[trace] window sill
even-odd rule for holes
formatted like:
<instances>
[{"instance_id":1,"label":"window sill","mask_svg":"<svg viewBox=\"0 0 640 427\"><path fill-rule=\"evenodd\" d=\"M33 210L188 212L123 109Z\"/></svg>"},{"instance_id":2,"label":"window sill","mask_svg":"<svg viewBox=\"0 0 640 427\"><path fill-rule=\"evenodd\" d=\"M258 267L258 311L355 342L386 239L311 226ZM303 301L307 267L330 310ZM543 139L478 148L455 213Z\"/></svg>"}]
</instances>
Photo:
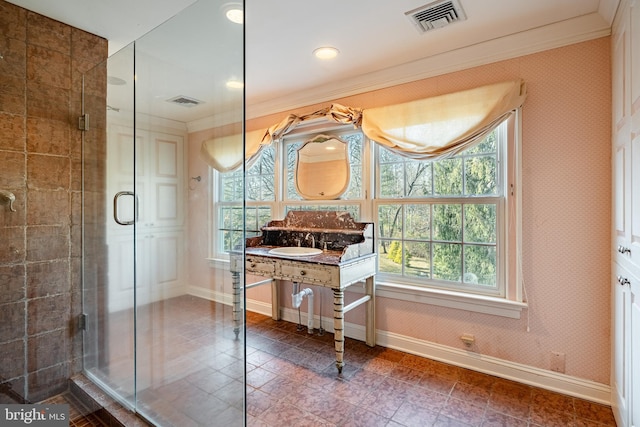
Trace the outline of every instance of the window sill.
<instances>
[{"instance_id":1,"label":"window sill","mask_svg":"<svg viewBox=\"0 0 640 427\"><path fill-rule=\"evenodd\" d=\"M493 315L516 319L520 319L522 310L528 307L526 303L501 298L435 289L430 289L408 285L380 281L376 281L376 295L380 297L434 305Z\"/></svg>"},{"instance_id":2,"label":"window sill","mask_svg":"<svg viewBox=\"0 0 640 427\"><path fill-rule=\"evenodd\" d=\"M209 267L213 268L224 269L228 270L230 265L230 263L229 259L219 258L207 258L208 264L209 262Z\"/></svg>"}]
</instances>

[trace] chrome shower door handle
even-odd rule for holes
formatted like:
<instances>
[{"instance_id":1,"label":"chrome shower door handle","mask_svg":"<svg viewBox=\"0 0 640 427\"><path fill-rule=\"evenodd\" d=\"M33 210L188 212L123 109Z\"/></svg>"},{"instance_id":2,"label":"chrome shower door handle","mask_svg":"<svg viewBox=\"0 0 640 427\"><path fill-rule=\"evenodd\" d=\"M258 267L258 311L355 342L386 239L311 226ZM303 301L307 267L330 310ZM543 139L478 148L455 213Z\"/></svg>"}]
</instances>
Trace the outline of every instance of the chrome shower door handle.
<instances>
[{"instance_id":1,"label":"chrome shower door handle","mask_svg":"<svg viewBox=\"0 0 640 427\"><path fill-rule=\"evenodd\" d=\"M116 193L113 200L114 206L113 212L114 220L117 224L122 225L133 225L138 219L138 199L137 195L133 192L129 191L121 191ZM120 219L118 213L118 201L121 196L132 196L134 203L134 218L130 220L126 221Z\"/></svg>"}]
</instances>

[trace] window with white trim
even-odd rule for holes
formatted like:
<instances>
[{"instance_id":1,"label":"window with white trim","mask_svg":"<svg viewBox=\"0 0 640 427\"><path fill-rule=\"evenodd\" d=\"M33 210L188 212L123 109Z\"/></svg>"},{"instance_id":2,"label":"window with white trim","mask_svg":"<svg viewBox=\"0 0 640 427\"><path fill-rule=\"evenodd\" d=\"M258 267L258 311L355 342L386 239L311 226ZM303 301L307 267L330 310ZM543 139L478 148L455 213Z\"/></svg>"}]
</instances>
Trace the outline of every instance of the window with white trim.
<instances>
[{"instance_id":1,"label":"window with white trim","mask_svg":"<svg viewBox=\"0 0 640 427\"><path fill-rule=\"evenodd\" d=\"M224 173L214 171L215 193L213 198L215 207L214 212L216 227L213 238L213 256L219 259L227 257L230 250L242 243L243 233L243 186L245 194L244 206L246 211L244 229L247 238L261 234L260 227L272 219L283 218L289 210L325 210L348 211L357 221L361 217L363 194L362 166L364 149L364 136L360 130L345 131L339 125L332 133L347 143L351 173L348 189L340 200L325 200L321 202L304 200L297 194L293 180L297 149L309 138L310 134L295 134L269 146L263 148L247 167L244 178L242 169ZM282 173L279 165L284 165Z\"/></svg>"},{"instance_id":2,"label":"window with white trim","mask_svg":"<svg viewBox=\"0 0 640 427\"><path fill-rule=\"evenodd\" d=\"M516 174L515 160L517 120L507 119L478 144L452 157L439 160L414 160L399 156L390 150L367 139L360 130L345 131L345 126L323 129L322 133L336 136L349 144L349 159L351 167L351 182L345 195L339 200L304 201L296 192L293 181L296 151L305 141L319 133L292 132L280 141L264 148L246 172L246 236L259 235L261 226L270 220L283 218L289 210L347 210L358 221L375 222L378 257L377 280L387 286L400 285L416 290L442 290L463 295L474 294L517 302L517 295L509 295L508 277L515 277L508 270L515 267L516 250L507 251L509 222L508 216L515 208L509 198ZM215 197L218 226L214 237L218 254L226 252L241 240L242 231L242 170L216 175L218 183Z\"/></svg>"},{"instance_id":3,"label":"window with white trim","mask_svg":"<svg viewBox=\"0 0 640 427\"><path fill-rule=\"evenodd\" d=\"M227 256L230 251L242 243L243 236L250 237L261 234L260 227L270 220L274 211L277 189L275 177L276 159L276 146L270 146L264 148L252 164L247 168L245 177L242 169L225 173L214 172L215 190L214 198L216 208L214 213L217 225L213 238L214 244L213 251L216 258ZM243 224L243 207L245 211Z\"/></svg>"},{"instance_id":4,"label":"window with white trim","mask_svg":"<svg viewBox=\"0 0 640 427\"><path fill-rule=\"evenodd\" d=\"M425 161L406 159L379 145L375 146L376 196L373 202L377 235L379 279L389 282L401 282L420 286L459 290L495 296L504 296L504 268L501 259L502 220L505 211L504 190L505 165L503 153L506 146L506 123L490 133L483 141L457 155L443 160Z\"/></svg>"}]
</instances>

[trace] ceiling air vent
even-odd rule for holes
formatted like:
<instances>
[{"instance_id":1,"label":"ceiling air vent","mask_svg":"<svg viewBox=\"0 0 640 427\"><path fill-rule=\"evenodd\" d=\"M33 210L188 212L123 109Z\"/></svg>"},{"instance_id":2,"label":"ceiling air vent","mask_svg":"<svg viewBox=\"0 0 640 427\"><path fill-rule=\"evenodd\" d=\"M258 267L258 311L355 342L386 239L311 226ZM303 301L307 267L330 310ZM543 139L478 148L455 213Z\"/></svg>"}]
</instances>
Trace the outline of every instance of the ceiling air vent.
<instances>
[{"instance_id":1,"label":"ceiling air vent","mask_svg":"<svg viewBox=\"0 0 640 427\"><path fill-rule=\"evenodd\" d=\"M203 103L204 102L193 98L192 98L185 96L177 96L175 97L167 100L167 102L173 103L181 106L190 108L199 105Z\"/></svg>"},{"instance_id":2,"label":"ceiling air vent","mask_svg":"<svg viewBox=\"0 0 640 427\"><path fill-rule=\"evenodd\" d=\"M421 33L446 26L455 22L466 19L466 16L458 0L445 0L430 3L426 5L407 12L405 14L417 28Z\"/></svg>"}]
</instances>

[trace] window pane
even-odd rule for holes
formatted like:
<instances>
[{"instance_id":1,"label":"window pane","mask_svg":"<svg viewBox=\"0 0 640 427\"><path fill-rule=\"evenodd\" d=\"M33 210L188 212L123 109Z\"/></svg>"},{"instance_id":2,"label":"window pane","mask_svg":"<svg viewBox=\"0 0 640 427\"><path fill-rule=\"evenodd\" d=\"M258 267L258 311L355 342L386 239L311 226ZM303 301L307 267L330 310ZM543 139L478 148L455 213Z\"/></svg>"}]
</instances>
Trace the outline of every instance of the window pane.
<instances>
[{"instance_id":1,"label":"window pane","mask_svg":"<svg viewBox=\"0 0 640 427\"><path fill-rule=\"evenodd\" d=\"M246 171L246 182L243 178L243 170L226 173L220 175L222 193L219 199L224 202L235 201L241 201L245 196L246 200L255 201L271 201L275 200L275 176L274 172L275 158L275 147L267 147L261 151L261 153L252 165ZM246 194L242 193L246 190Z\"/></svg>"},{"instance_id":2,"label":"window pane","mask_svg":"<svg viewBox=\"0 0 640 427\"><path fill-rule=\"evenodd\" d=\"M480 156L465 159L465 193L468 195L482 195L497 194L497 169L495 156Z\"/></svg>"},{"instance_id":3,"label":"window pane","mask_svg":"<svg viewBox=\"0 0 640 427\"><path fill-rule=\"evenodd\" d=\"M258 229L263 226L267 224L272 218L271 208L269 207L258 207Z\"/></svg>"},{"instance_id":4,"label":"window pane","mask_svg":"<svg viewBox=\"0 0 640 427\"><path fill-rule=\"evenodd\" d=\"M465 271L464 278L465 283L475 284L495 287L497 282L496 275L497 268L496 263L496 248L492 246L469 245L465 245L464 250Z\"/></svg>"},{"instance_id":5,"label":"window pane","mask_svg":"<svg viewBox=\"0 0 640 427\"><path fill-rule=\"evenodd\" d=\"M378 271L381 272L396 274L402 274L402 246L400 241L396 240L389 240L379 239L378 255Z\"/></svg>"},{"instance_id":6,"label":"window pane","mask_svg":"<svg viewBox=\"0 0 640 427\"><path fill-rule=\"evenodd\" d=\"M238 250L242 248L243 238L243 232L241 231L231 231L233 232L228 232L229 236L229 247L225 247L225 251Z\"/></svg>"},{"instance_id":7,"label":"window pane","mask_svg":"<svg viewBox=\"0 0 640 427\"><path fill-rule=\"evenodd\" d=\"M286 173L287 178L285 184L286 193L287 199L294 200L301 200L301 198L298 194L295 188L294 176L296 160L297 150L302 144L301 142L299 143L294 143L286 144L287 153L286 157L287 169L286 167L287 175Z\"/></svg>"},{"instance_id":8,"label":"window pane","mask_svg":"<svg viewBox=\"0 0 640 427\"><path fill-rule=\"evenodd\" d=\"M221 221L222 219L221 228L228 230L242 230L243 223L242 212L242 207L225 207L220 211L222 212Z\"/></svg>"},{"instance_id":9,"label":"window pane","mask_svg":"<svg viewBox=\"0 0 640 427\"><path fill-rule=\"evenodd\" d=\"M222 206L219 211L220 212L219 225L221 240L219 247L222 251L227 252L235 248L236 250L243 242L244 231L243 218L243 210L242 206ZM255 230L257 225L257 213L256 208L247 208L246 215L246 227L250 230Z\"/></svg>"},{"instance_id":10,"label":"window pane","mask_svg":"<svg viewBox=\"0 0 640 427\"><path fill-rule=\"evenodd\" d=\"M351 165L362 165L362 146L363 136L359 133L347 135L342 139L349 143L349 154L350 160Z\"/></svg>"},{"instance_id":11,"label":"window pane","mask_svg":"<svg viewBox=\"0 0 640 427\"><path fill-rule=\"evenodd\" d=\"M464 207L464 238L465 242L487 243L496 243L496 229L497 225L496 214L496 210L497 206L493 204L466 204Z\"/></svg>"},{"instance_id":12,"label":"window pane","mask_svg":"<svg viewBox=\"0 0 640 427\"><path fill-rule=\"evenodd\" d=\"M430 240L430 205L426 204L413 204L411 205L405 205L404 227L405 238L411 239ZM397 236L388 236L392 238Z\"/></svg>"},{"instance_id":13,"label":"window pane","mask_svg":"<svg viewBox=\"0 0 640 427\"><path fill-rule=\"evenodd\" d=\"M402 238L402 205L379 205L378 210L378 220L379 234L381 238Z\"/></svg>"},{"instance_id":14,"label":"window pane","mask_svg":"<svg viewBox=\"0 0 640 427\"><path fill-rule=\"evenodd\" d=\"M222 246L221 248L223 252L229 252L231 247L231 243L232 239L230 231L223 231L222 234Z\"/></svg>"},{"instance_id":15,"label":"window pane","mask_svg":"<svg viewBox=\"0 0 640 427\"><path fill-rule=\"evenodd\" d=\"M256 201L261 200L261 176L247 176L246 178L245 191L246 189L245 197L249 200Z\"/></svg>"},{"instance_id":16,"label":"window pane","mask_svg":"<svg viewBox=\"0 0 640 427\"><path fill-rule=\"evenodd\" d=\"M422 197L432 195L431 177L431 162L426 162L412 161L410 162L406 162L406 195L413 197Z\"/></svg>"},{"instance_id":17,"label":"window pane","mask_svg":"<svg viewBox=\"0 0 640 427\"><path fill-rule=\"evenodd\" d=\"M262 176L262 185L261 187L262 193L260 201L271 201L275 200L275 191L274 176Z\"/></svg>"},{"instance_id":18,"label":"window pane","mask_svg":"<svg viewBox=\"0 0 640 427\"><path fill-rule=\"evenodd\" d=\"M264 224L270 220L270 215L271 209L268 207L247 207L245 216L246 220L246 237L251 237L259 235L262 233L260 229Z\"/></svg>"},{"instance_id":19,"label":"window pane","mask_svg":"<svg viewBox=\"0 0 640 427\"><path fill-rule=\"evenodd\" d=\"M396 198L404 196L404 167L403 163L389 163L387 164L381 164L379 168L380 170L380 193L381 197Z\"/></svg>"},{"instance_id":20,"label":"window pane","mask_svg":"<svg viewBox=\"0 0 640 427\"><path fill-rule=\"evenodd\" d=\"M434 188L435 194L442 195L462 195L462 158L453 158L438 161L434 163Z\"/></svg>"},{"instance_id":21,"label":"window pane","mask_svg":"<svg viewBox=\"0 0 640 427\"><path fill-rule=\"evenodd\" d=\"M420 161L403 157L381 146L376 146L377 191L376 196L382 199L377 206L377 229L380 273L405 276L407 283L421 284L459 290L463 286L493 295L500 286L497 257L498 245L499 204L503 201L502 177L504 164L498 162L504 145L502 139L506 134L499 127L472 147L454 156L440 160Z\"/></svg>"},{"instance_id":22,"label":"window pane","mask_svg":"<svg viewBox=\"0 0 640 427\"><path fill-rule=\"evenodd\" d=\"M246 226L245 230L249 233L260 233L260 227L270 220L270 215L271 211L270 207L246 207L246 215L245 213Z\"/></svg>"},{"instance_id":23,"label":"window pane","mask_svg":"<svg viewBox=\"0 0 640 427\"><path fill-rule=\"evenodd\" d=\"M222 207L224 208L220 209L219 227L223 229L230 229L232 213L231 213L234 208L232 207Z\"/></svg>"},{"instance_id":24,"label":"window pane","mask_svg":"<svg viewBox=\"0 0 640 427\"><path fill-rule=\"evenodd\" d=\"M257 208L253 208L247 207L245 211L245 230L247 230L247 232L253 232L257 230L258 230L257 213Z\"/></svg>"},{"instance_id":25,"label":"window pane","mask_svg":"<svg viewBox=\"0 0 640 427\"><path fill-rule=\"evenodd\" d=\"M292 200L302 200L302 198L297 192L295 188L294 175L294 174L293 170L289 170L287 173L286 192L287 190L287 199Z\"/></svg>"},{"instance_id":26,"label":"window pane","mask_svg":"<svg viewBox=\"0 0 640 427\"><path fill-rule=\"evenodd\" d=\"M459 282L462 277L462 262L461 258L462 254L461 245L457 244L435 243L433 245L433 278L436 279Z\"/></svg>"},{"instance_id":27,"label":"window pane","mask_svg":"<svg viewBox=\"0 0 640 427\"><path fill-rule=\"evenodd\" d=\"M287 148L287 169L293 171L295 168L296 157L298 148L303 144L299 142L297 143L292 143L286 144Z\"/></svg>"},{"instance_id":28,"label":"window pane","mask_svg":"<svg viewBox=\"0 0 640 427\"><path fill-rule=\"evenodd\" d=\"M404 256L405 274L408 276L420 277L425 279L429 278L430 272L430 244L425 242L405 242L404 247Z\"/></svg>"},{"instance_id":29,"label":"window pane","mask_svg":"<svg viewBox=\"0 0 640 427\"><path fill-rule=\"evenodd\" d=\"M462 240L462 205L458 204L437 204L433 206L433 239L442 241L459 242Z\"/></svg>"},{"instance_id":30,"label":"window pane","mask_svg":"<svg viewBox=\"0 0 640 427\"><path fill-rule=\"evenodd\" d=\"M351 176L348 188L342 197L342 199L360 199L362 191L362 167L359 165L355 165L351 164Z\"/></svg>"},{"instance_id":31,"label":"window pane","mask_svg":"<svg viewBox=\"0 0 640 427\"><path fill-rule=\"evenodd\" d=\"M243 194L243 181L242 172L232 172L221 175L222 187L221 201L238 201L242 200Z\"/></svg>"},{"instance_id":32,"label":"window pane","mask_svg":"<svg viewBox=\"0 0 640 427\"><path fill-rule=\"evenodd\" d=\"M391 151L378 145L378 150L379 162L381 163L398 162L402 158Z\"/></svg>"},{"instance_id":33,"label":"window pane","mask_svg":"<svg viewBox=\"0 0 640 427\"><path fill-rule=\"evenodd\" d=\"M465 154L492 153L497 151L497 129L489 134L484 140L477 145L465 151Z\"/></svg>"},{"instance_id":34,"label":"window pane","mask_svg":"<svg viewBox=\"0 0 640 427\"><path fill-rule=\"evenodd\" d=\"M259 165L253 166L258 168L260 174L265 175L274 175L275 169L275 149L274 144L270 146L262 149L261 152Z\"/></svg>"}]
</instances>

